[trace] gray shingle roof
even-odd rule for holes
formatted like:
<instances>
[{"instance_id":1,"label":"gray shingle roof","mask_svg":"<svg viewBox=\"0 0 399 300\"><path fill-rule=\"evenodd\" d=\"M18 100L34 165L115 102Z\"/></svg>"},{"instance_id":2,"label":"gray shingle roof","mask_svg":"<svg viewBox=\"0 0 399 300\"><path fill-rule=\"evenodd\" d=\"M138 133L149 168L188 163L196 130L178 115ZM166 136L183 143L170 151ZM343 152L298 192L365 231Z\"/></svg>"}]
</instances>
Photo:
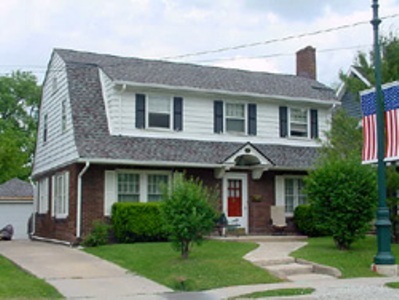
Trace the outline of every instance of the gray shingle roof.
<instances>
[{"instance_id":1,"label":"gray shingle roof","mask_svg":"<svg viewBox=\"0 0 399 300\"><path fill-rule=\"evenodd\" d=\"M24 198L29 197L33 197L33 189L31 184L21 180L17 178L14 178L0 185L0 198L8 198L6 197L15 198L21 197Z\"/></svg>"},{"instance_id":2,"label":"gray shingle roof","mask_svg":"<svg viewBox=\"0 0 399 300\"><path fill-rule=\"evenodd\" d=\"M214 83L204 75L208 72L217 76L224 74L233 77L241 75L248 79L254 74L255 81L259 79L271 80L265 86L263 91L272 90L274 94L279 93L284 95L286 90L278 88L271 83L281 81L280 86L292 81L293 85L307 85L308 89L314 84L321 85L314 81L287 75L274 75L266 73L254 73L243 71L215 68L202 67L191 65L139 60L65 50L56 50L67 63L68 86L70 95L74 128L75 140L79 156L84 159L106 159L160 162L176 162L200 164L219 164L242 147L246 143L219 142L173 139L164 139L118 136L111 136L109 132L99 76L98 67L104 68L111 77L116 80L143 81L143 82L156 81L166 83L170 80L175 84L186 84L197 85L202 88L210 88L212 84L227 87L232 90L237 88L236 81L230 82L225 78ZM277 167L292 168L310 168L317 156L317 149L313 147L302 147L256 144L255 147ZM175 72L180 69L189 74L190 80L181 75L179 80L162 75L165 69L167 74ZM333 94L321 89L309 92L308 96L314 93L324 99L333 99ZM145 69L143 64L148 66L148 73L131 71L136 63L140 71ZM198 82L193 79L195 69L199 71ZM157 67L161 68L157 72L152 69ZM254 86L261 85L259 80Z\"/></svg>"},{"instance_id":3,"label":"gray shingle roof","mask_svg":"<svg viewBox=\"0 0 399 300\"><path fill-rule=\"evenodd\" d=\"M284 96L298 98L306 98L330 101L335 99L334 91L326 86L314 80L292 75L275 74L263 72L255 72L233 69L195 65L194 64L176 63L163 61L121 57L116 56L60 49L55 50L70 67L81 68L93 66L97 66L103 70L112 80L124 81L147 84L156 84L165 85L182 88L186 87L200 89L225 91L239 93L252 93L264 95L271 95Z\"/></svg>"}]
</instances>

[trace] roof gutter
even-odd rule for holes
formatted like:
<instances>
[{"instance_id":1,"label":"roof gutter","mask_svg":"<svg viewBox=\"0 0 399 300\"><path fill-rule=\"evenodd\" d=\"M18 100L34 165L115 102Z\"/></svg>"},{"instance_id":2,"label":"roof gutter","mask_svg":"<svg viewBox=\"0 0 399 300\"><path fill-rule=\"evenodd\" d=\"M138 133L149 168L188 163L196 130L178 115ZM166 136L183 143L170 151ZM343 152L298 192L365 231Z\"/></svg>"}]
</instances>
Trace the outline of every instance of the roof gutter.
<instances>
[{"instance_id":1,"label":"roof gutter","mask_svg":"<svg viewBox=\"0 0 399 300\"><path fill-rule=\"evenodd\" d=\"M85 167L84 167L78 175L77 192L77 203L76 222L76 237L78 240L81 236L81 222L82 202L82 178L88 169L90 165L90 161L86 161Z\"/></svg>"}]
</instances>

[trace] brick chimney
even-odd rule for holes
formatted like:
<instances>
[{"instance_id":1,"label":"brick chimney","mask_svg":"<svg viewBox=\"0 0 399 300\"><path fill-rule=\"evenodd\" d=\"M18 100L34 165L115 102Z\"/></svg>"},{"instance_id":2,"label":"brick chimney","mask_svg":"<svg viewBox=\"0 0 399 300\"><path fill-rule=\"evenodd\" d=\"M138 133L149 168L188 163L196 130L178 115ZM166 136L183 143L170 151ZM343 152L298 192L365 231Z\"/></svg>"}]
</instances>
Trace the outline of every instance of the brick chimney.
<instances>
[{"instance_id":1,"label":"brick chimney","mask_svg":"<svg viewBox=\"0 0 399 300\"><path fill-rule=\"evenodd\" d=\"M316 52L315 54L316 49L310 46L308 46L296 52L296 75L299 76L316 80Z\"/></svg>"}]
</instances>

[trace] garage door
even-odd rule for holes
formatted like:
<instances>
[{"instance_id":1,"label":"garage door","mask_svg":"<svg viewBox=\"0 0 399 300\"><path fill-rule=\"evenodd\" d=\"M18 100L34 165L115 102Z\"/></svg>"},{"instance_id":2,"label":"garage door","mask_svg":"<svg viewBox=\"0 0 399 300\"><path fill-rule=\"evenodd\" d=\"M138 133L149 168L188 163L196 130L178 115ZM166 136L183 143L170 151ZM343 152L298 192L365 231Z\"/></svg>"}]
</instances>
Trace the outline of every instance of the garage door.
<instances>
[{"instance_id":1,"label":"garage door","mask_svg":"<svg viewBox=\"0 0 399 300\"><path fill-rule=\"evenodd\" d=\"M29 218L32 213L33 208L33 204L31 203L0 203L0 229L9 224L13 225L14 229L14 234L13 239L28 239L27 228L27 223Z\"/></svg>"}]
</instances>

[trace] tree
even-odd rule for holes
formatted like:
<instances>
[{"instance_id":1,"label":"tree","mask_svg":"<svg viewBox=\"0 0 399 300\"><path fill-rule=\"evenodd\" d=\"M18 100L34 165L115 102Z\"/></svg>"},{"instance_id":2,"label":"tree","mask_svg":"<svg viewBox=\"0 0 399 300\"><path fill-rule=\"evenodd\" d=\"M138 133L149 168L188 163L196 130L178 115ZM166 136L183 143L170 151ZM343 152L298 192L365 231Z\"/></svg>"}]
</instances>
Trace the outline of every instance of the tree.
<instances>
[{"instance_id":1,"label":"tree","mask_svg":"<svg viewBox=\"0 0 399 300\"><path fill-rule=\"evenodd\" d=\"M183 175L174 177L172 188L169 190L165 189L163 197L165 201L163 203L162 210L166 225L173 245L175 249L181 252L182 258L186 259L193 244L195 243L199 245L203 240L205 235L209 234L215 226L216 212L213 207L213 203L216 199L216 194L203 186L202 182L193 178L187 179L186 180Z\"/></svg>"},{"instance_id":2,"label":"tree","mask_svg":"<svg viewBox=\"0 0 399 300\"><path fill-rule=\"evenodd\" d=\"M15 177L26 180L31 172L31 167L36 138L37 122L37 114L40 101L41 90L37 83L36 77L30 73L17 71L8 76L1 76L0 79L0 177L0 183Z\"/></svg>"},{"instance_id":3,"label":"tree","mask_svg":"<svg viewBox=\"0 0 399 300\"><path fill-rule=\"evenodd\" d=\"M380 45L382 60L381 58L382 83L388 83L399 79L399 38L392 33L391 33L386 36L381 37ZM367 55L365 52L359 52L356 57L353 64L368 81L373 85L375 84L374 67L374 53L372 49ZM340 72L340 78L346 85L349 91L358 96L360 91L370 88L357 77L349 77L342 72Z\"/></svg>"},{"instance_id":4,"label":"tree","mask_svg":"<svg viewBox=\"0 0 399 300\"><path fill-rule=\"evenodd\" d=\"M349 249L352 243L360 238L364 237L365 233L370 229L370 223L375 215L376 201L377 196L375 171L369 165L361 165L357 159L350 159L327 160L316 169L309 174L305 181L306 185L306 191L309 201L312 206L316 219L331 230L332 236L338 248L342 250Z\"/></svg>"}]
</instances>

